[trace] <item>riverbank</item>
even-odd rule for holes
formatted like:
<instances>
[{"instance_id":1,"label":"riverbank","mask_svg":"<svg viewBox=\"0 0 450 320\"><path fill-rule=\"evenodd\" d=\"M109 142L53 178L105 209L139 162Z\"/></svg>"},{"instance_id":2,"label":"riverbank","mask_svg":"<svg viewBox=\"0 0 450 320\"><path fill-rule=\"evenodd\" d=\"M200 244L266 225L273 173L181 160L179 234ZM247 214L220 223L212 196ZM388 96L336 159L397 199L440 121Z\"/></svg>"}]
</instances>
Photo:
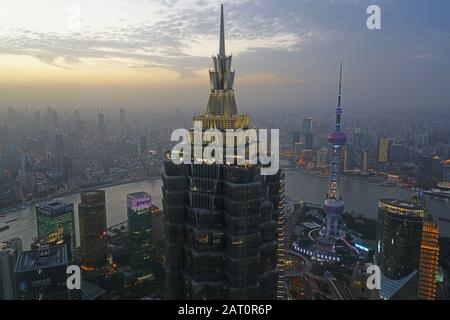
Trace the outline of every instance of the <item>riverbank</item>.
<instances>
[{"instance_id":1,"label":"riverbank","mask_svg":"<svg viewBox=\"0 0 450 320\"><path fill-rule=\"evenodd\" d=\"M21 210L25 209L40 202L44 202L53 199L69 196L79 193L84 190L91 189L103 189L111 187L124 185L133 183L149 181L155 180L160 178L160 175L149 177L143 179L130 179L113 182L90 185L89 187L81 187L81 189L62 192L57 193L43 197L37 198L27 202L28 203L22 203L17 205L13 207L4 208L0 208L0 215L5 215Z\"/></svg>"}]
</instances>

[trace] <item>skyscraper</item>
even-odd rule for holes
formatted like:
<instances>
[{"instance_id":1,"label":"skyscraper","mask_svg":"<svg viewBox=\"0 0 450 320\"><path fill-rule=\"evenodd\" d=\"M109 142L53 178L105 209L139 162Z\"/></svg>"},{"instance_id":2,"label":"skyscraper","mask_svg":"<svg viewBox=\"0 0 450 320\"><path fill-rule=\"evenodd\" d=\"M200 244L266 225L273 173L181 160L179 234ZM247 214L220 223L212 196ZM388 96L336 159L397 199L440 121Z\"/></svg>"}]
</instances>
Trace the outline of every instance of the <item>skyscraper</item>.
<instances>
[{"instance_id":1,"label":"skyscraper","mask_svg":"<svg viewBox=\"0 0 450 320\"><path fill-rule=\"evenodd\" d=\"M88 271L94 276L100 273L102 268L106 265L107 253L107 233L106 212L105 191L101 190L92 190L81 192L81 201L78 206L80 230L80 252L81 266L83 270Z\"/></svg>"},{"instance_id":2,"label":"skyscraper","mask_svg":"<svg viewBox=\"0 0 450 320\"><path fill-rule=\"evenodd\" d=\"M154 275L152 262L152 257L154 253L153 245L152 224L152 203L150 195L144 192L139 192L135 193L127 194L127 211L128 221L129 243L129 249L131 262L131 266L136 274L138 280L144 280L151 279Z\"/></svg>"},{"instance_id":3,"label":"skyscraper","mask_svg":"<svg viewBox=\"0 0 450 320\"><path fill-rule=\"evenodd\" d=\"M0 249L0 300L11 300L15 299L15 294L14 271L14 267L16 262L17 256L15 251L9 248L5 249Z\"/></svg>"},{"instance_id":4,"label":"skyscraper","mask_svg":"<svg viewBox=\"0 0 450 320\"><path fill-rule=\"evenodd\" d=\"M22 251L22 242L20 238L14 238L0 243L0 300L11 300L15 299L16 295L14 279L14 270L17 259Z\"/></svg>"},{"instance_id":5,"label":"skyscraper","mask_svg":"<svg viewBox=\"0 0 450 320\"><path fill-rule=\"evenodd\" d=\"M55 135L55 152L56 168L60 174L65 175L65 155L64 140L63 135L59 134Z\"/></svg>"},{"instance_id":6,"label":"skyscraper","mask_svg":"<svg viewBox=\"0 0 450 320\"><path fill-rule=\"evenodd\" d=\"M389 159L389 153L390 139L386 137L383 137L379 139L378 152L378 161L382 163L387 162Z\"/></svg>"},{"instance_id":7,"label":"skyscraper","mask_svg":"<svg viewBox=\"0 0 450 320\"><path fill-rule=\"evenodd\" d=\"M36 205L36 210L37 232L39 240L44 240L49 243L55 243L66 242L67 248L67 253L69 261L74 261L76 250L76 239L74 213L74 205L61 200L50 200L52 201L42 202Z\"/></svg>"},{"instance_id":8,"label":"skyscraper","mask_svg":"<svg viewBox=\"0 0 450 320\"><path fill-rule=\"evenodd\" d=\"M121 108L123 109L120 109L120 116L119 121L121 126L124 126L125 125L126 117L125 109Z\"/></svg>"},{"instance_id":9,"label":"skyscraper","mask_svg":"<svg viewBox=\"0 0 450 320\"><path fill-rule=\"evenodd\" d=\"M378 216L377 237L377 245L378 243L377 256L378 264L384 276L390 280L401 281L408 278L414 273L418 273L418 278L411 281L416 281L412 289L407 298L434 299L436 292L436 277L438 269L439 248L438 239L439 232L436 224L428 214L423 204L417 201L404 201L393 199L381 199L378 204L379 210Z\"/></svg>"},{"instance_id":10,"label":"skyscraper","mask_svg":"<svg viewBox=\"0 0 450 320\"><path fill-rule=\"evenodd\" d=\"M339 80L338 101L336 111L336 119L335 130L328 135L328 140L332 148L330 173L328 194L323 206L326 213L326 239L330 236L338 236L338 226L344 207L344 203L339 193L338 185L340 166L340 155L342 146L346 144L347 139L345 133L341 131L341 113L342 115L341 101L342 91L341 93L342 83L342 64L341 62Z\"/></svg>"},{"instance_id":11,"label":"skyscraper","mask_svg":"<svg viewBox=\"0 0 450 320\"><path fill-rule=\"evenodd\" d=\"M421 248L419 262L419 276L418 299L425 300L435 300L437 291L437 276L439 265L439 254L440 250L439 243L439 229L435 221L428 217L423 223L422 232Z\"/></svg>"},{"instance_id":12,"label":"skyscraper","mask_svg":"<svg viewBox=\"0 0 450 320\"><path fill-rule=\"evenodd\" d=\"M310 117L308 117L303 119L302 126L302 136L305 150L306 149L313 149L313 139L312 124L312 120L314 120Z\"/></svg>"},{"instance_id":13,"label":"skyscraper","mask_svg":"<svg viewBox=\"0 0 450 320\"><path fill-rule=\"evenodd\" d=\"M210 164L174 164L168 156L164 162L164 169L162 173L163 187L163 206L165 218L166 250L166 299L275 299L277 292L277 247L278 222L280 207L280 172L270 176L261 176L259 165ZM203 115L195 116L194 121L202 122L202 128L215 128L223 133L227 129L248 129L250 116L238 114L233 87L235 72L230 70L232 57L225 54L225 44L223 10L223 5L221 11L219 55L213 57L214 69L209 72L211 87L207 109Z\"/></svg>"}]
</instances>

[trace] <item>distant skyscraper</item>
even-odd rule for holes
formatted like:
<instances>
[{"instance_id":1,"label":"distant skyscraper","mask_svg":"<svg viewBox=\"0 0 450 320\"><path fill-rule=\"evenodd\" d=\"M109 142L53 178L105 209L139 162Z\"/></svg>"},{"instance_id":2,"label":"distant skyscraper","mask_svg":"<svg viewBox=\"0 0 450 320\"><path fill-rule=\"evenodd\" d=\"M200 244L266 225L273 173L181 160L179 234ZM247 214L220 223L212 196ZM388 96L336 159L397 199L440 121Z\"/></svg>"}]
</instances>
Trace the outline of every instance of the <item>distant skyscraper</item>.
<instances>
[{"instance_id":1,"label":"distant skyscraper","mask_svg":"<svg viewBox=\"0 0 450 320\"><path fill-rule=\"evenodd\" d=\"M98 116L98 126L99 134L103 136L105 136L107 133L107 129L105 119L105 115L103 113L99 113Z\"/></svg>"},{"instance_id":2,"label":"distant skyscraper","mask_svg":"<svg viewBox=\"0 0 450 320\"><path fill-rule=\"evenodd\" d=\"M316 157L316 168L325 168L328 166L329 154L329 149L324 147L317 150Z\"/></svg>"},{"instance_id":3,"label":"distant skyscraper","mask_svg":"<svg viewBox=\"0 0 450 320\"><path fill-rule=\"evenodd\" d=\"M65 155L64 140L63 135L59 134L55 134L55 150L56 168L60 173L64 175L65 173Z\"/></svg>"},{"instance_id":4,"label":"distant skyscraper","mask_svg":"<svg viewBox=\"0 0 450 320\"><path fill-rule=\"evenodd\" d=\"M107 253L107 233L106 212L105 191L101 190L93 190L81 192L81 201L78 206L80 230L80 255L82 268L87 271L100 271L106 265ZM99 272L92 272L93 276Z\"/></svg>"},{"instance_id":5,"label":"distant skyscraper","mask_svg":"<svg viewBox=\"0 0 450 320\"><path fill-rule=\"evenodd\" d=\"M304 135L310 133L312 133L312 117L306 117L308 118L304 118L302 124L302 134Z\"/></svg>"},{"instance_id":6,"label":"distant skyscraper","mask_svg":"<svg viewBox=\"0 0 450 320\"><path fill-rule=\"evenodd\" d=\"M416 281L408 298L434 299L436 291L436 277L437 273L439 252L438 235L439 232L435 223L430 216L428 216L425 208L420 202L404 201L392 199L380 199L379 206L377 234L377 248L378 264L384 276L391 280L401 281L408 278L414 273L418 273L418 278L411 281Z\"/></svg>"},{"instance_id":7,"label":"distant skyscraper","mask_svg":"<svg viewBox=\"0 0 450 320\"><path fill-rule=\"evenodd\" d=\"M426 189L433 187L434 184L433 179L432 161L432 157L430 156L420 156L417 160L417 165L418 163L416 178L418 188L419 187Z\"/></svg>"},{"instance_id":8,"label":"distant skyscraper","mask_svg":"<svg viewBox=\"0 0 450 320\"><path fill-rule=\"evenodd\" d=\"M336 119L335 130L328 135L328 140L332 147L331 162L328 194L323 206L326 213L326 234L327 238L330 236L338 236L338 226L344 207L344 203L340 196L338 186L340 166L341 147L346 144L347 139L345 133L341 131L341 116L342 112L341 103L342 68L342 64L341 62L340 71L339 82L338 101L336 111Z\"/></svg>"},{"instance_id":9,"label":"distant skyscraper","mask_svg":"<svg viewBox=\"0 0 450 320\"><path fill-rule=\"evenodd\" d=\"M21 157L21 176L23 180L24 186L24 191L26 195L32 195L36 193L37 191L37 180L35 175L33 169L32 163L29 155L24 153Z\"/></svg>"},{"instance_id":10,"label":"distant skyscraper","mask_svg":"<svg viewBox=\"0 0 450 320\"><path fill-rule=\"evenodd\" d=\"M67 278L66 270L68 265L66 247L65 245L58 245L54 246L43 246L37 250L33 250L22 252L18 259L15 270L15 278L17 295L17 299L22 300L66 300L71 299L71 293L66 284Z\"/></svg>"},{"instance_id":11,"label":"distant skyscraper","mask_svg":"<svg viewBox=\"0 0 450 320\"><path fill-rule=\"evenodd\" d=\"M125 125L126 117L125 109L121 108L119 112L120 112L120 116L119 121L120 119L120 123L123 127Z\"/></svg>"},{"instance_id":12,"label":"distant skyscraper","mask_svg":"<svg viewBox=\"0 0 450 320\"><path fill-rule=\"evenodd\" d=\"M74 111L74 123L76 123L80 121L81 120L80 117L80 110L76 109Z\"/></svg>"},{"instance_id":13,"label":"distant skyscraper","mask_svg":"<svg viewBox=\"0 0 450 320\"><path fill-rule=\"evenodd\" d=\"M312 118L310 117L303 119L302 128L302 136L305 150L306 149L313 149L313 141L312 122Z\"/></svg>"},{"instance_id":14,"label":"distant skyscraper","mask_svg":"<svg viewBox=\"0 0 450 320\"><path fill-rule=\"evenodd\" d=\"M73 203L68 203L61 200L53 200L46 202L42 202L36 205L36 210L37 232L39 240L53 244L65 242L67 246L67 253L69 261L73 261L75 259L76 249L76 235L75 231L74 208Z\"/></svg>"},{"instance_id":15,"label":"distant skyscraper","mask_svg":"<svg viewBox=\"0 0 450 320\"><path fill-rule=\"evenodd\" d=\"M378 161L382 163L387 162L389 159L389 151L390 139L385 137L383 137L379 139L379 145L378 156Z\"/></svg>"},{"instance_id":16,"label":"distant skyscraper","mask_svg":"<svg viewBox=\"0 0 450 320\"><path fill-rule=\"evenodd\" d=\"M280 172L270 176L261 176L260 165L250 165L244 166L221 164L174 164L170 158L165 158L162 175L163 185L163 206L165 218L166 250L166 280L165 293L167 299L275 299L277 295L278 270L277 265L277 241L280 210ZM226 56L225 49L223 6L221 12L220 43L219 54L213 58L215 69L210 71L211 89L206 114L194 117L194 121L201 121L203 128L215 128L223 132L227 129L247 129L250 119L248 115L239 115L234 94L234 71L231 71L231 56Z\"/></svg>"},{"instance_id":17,"label":"distant skyscraper","mask_svg":"<svg viewBox=\"0 0 450 320\"><path fill-rule=\"evenodd\" d=\"M147 145L147 137L144 136L140 138L140 149L141 155L146 155L147 153L148 146Z\"/></svg>"},{"instance_id":18,"label":"distant skyscraper","mask_svg":"<svg viewBox=\"0 0 450 320\"><path fill-rule=\"evenodd\" d=\"M301 132L299 131L296 131L292 132L292 149L295 149L295 145L301 141Z\"/></svg>"},{"instance_id":19,"label":"distant skyscraper","mask_svg":"<svg viewBox=\"0 0 450 320\"><path fill-rule=\"evenodd\" d=\"M152 203L150 195L144 192L139 192L135 193L127 194L128 233L129 231L129 249L131 261L131 266L136 273L138 280L151 280L154 276L153 263L152 265L154 250L153 246L152 223Z\"/></svg>"},{"instance_id":20,"label":"distant skyscraper","mask_svg":"<svg viewBox=\"0 0 450 320\"><path fill-rule=\"evenodd\" d=\"M368 165L368 151L363 151L361 157L361 172L364 173L368 173L369 168Z\"/></svg>"}]
</instances>

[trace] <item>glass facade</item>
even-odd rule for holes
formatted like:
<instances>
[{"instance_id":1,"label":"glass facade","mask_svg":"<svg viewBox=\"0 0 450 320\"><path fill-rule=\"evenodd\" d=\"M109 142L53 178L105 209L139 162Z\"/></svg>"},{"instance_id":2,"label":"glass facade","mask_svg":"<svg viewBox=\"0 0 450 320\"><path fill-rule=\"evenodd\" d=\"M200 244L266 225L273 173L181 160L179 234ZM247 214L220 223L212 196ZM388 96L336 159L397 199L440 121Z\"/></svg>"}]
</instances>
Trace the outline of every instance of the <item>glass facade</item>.
<instances>
[{"instance_id":1,"label":"glass facade","mask_svg":"<svg viewBox=\"0 0 450 320\"><path fill-rule=\"evenodd\" d=\"M165 268L165 294L167 299L275 299L277 295L278 268L277 263L278 220L280 215L280 172L271 176L262 176L260 165L208 164L182 164L176 165L167 156L162 174L163 207L165 219L166 253ZM211 90L207 109L204 115L194 117L194 121L202 121L203 128L215 128L225 133L225 129L248 129L249 115L238 115L233 88L234 73L231 69L231 57L225 54L223 10L222 7L220 51L214 58L214 70L210 70ZM248 142L244 147L248 152Z\"/></svg>"},{"instance_id":2,"label":"glass facade","mask_svg":"<svg viewBox=\"0 0 450 320\"><path fill-rule=\"evenodd\" d=\"M89 191L81 192L81 201L78 208L79 213L80 233L80 252L81 266L83 270L88 271L93 275L107 264L107 235L106 212L105 191L101 190L93 190Z\"/></svg>"},{"instance_id":3,"label":"glass facade","mask_svg":"<svg viewBox=\"0 0 450 320\"><path fill-rule=\"evenodd\" d=\"M55 244L64 242L67 246L68 256L69 261L73 261L75 259L76 249L76 236L75 231L74 208L73 203L69 203L59 200L51 200L53 201L43 202L36 205L36 214L37 226L38 242Z\"/></svg>"},{"instance_id":4,"label":"glass facade","mask_svg":"<svg viewBox=\"0 0 450 320\"><path fill-rule=\"evenodd\" d=\"M131 266L136 274L138 280L152 280L154 276L152 257L154 253L152 227L152 203L150 195L144 192L127 194L127 211L128 219L129 247Z\"/></svg>"}]
</instances>

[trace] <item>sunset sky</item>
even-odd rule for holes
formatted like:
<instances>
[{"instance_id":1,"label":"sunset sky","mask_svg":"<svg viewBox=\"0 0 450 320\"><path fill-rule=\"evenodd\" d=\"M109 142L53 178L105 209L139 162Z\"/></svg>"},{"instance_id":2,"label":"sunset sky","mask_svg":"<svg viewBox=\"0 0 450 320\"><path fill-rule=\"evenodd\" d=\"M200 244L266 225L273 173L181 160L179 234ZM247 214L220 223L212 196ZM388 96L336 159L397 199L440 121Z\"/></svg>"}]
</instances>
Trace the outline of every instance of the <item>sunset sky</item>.
<instances>
[{"instance_id":1,"label":"sunset sky","mask_svg":"<svg viewBox=\"0 0 450 320\"><path fill-rule=\"evenodd\" d=\"M392 0L376 1L354 0L224 0L227 50L234 55L233 65L236 71L237 106L244 111L275 106L285 109L325 108L335 101L338 63L344 60L344 105L350 109L373 108L383 109L408 108L449 109L450 102L450 0ZM120 106L143 106L156 109L181 108L205 109L209 85L207 69L211 67L210 57L218 51L220 0L35 0L0 0L0 108L29 106L36 108L49 105L55 108L83 108L99 105L105 108ZM374 3L380 6L382 14L382 30L366 29L366 7Z\"/></svg>"}]
</instances>

